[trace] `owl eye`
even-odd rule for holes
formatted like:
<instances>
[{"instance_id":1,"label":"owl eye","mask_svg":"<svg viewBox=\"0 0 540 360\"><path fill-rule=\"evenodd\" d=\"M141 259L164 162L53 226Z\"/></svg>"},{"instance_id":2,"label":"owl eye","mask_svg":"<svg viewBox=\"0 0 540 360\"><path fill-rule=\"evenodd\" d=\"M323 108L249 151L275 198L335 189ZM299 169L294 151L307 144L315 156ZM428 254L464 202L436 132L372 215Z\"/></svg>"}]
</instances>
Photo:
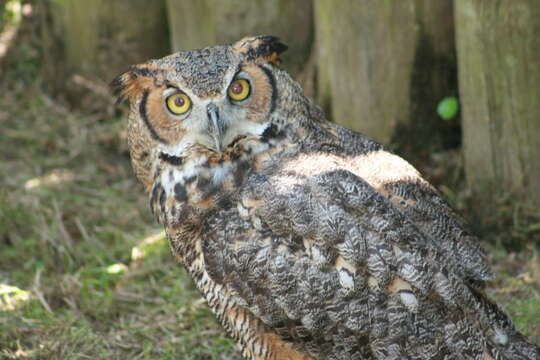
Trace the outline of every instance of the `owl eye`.
<instances>
[{"instance_id":1,"label":"owl eye","mask_svg":"<svg viewBox=\"0 0 540 360\"><path fill-rule=\"evenodd\" d=\"M236 101L240 101L246 99L250 94L250 84L247 80L243 79L239 79L232 82L228 89L228 95L231 100Z\"/></svg>"},{"instance_id":2,"label":"owl eye","mask_svg":"<svg viewBox=\"0 0 540 360\"><path fill-rule=\"evenodd\" d=\"M166 98L166 104L167 108L172 114L176 115L180 115L186 113L191 107L191 100L186 94L182 93L174 93Z\"/></svg>"}]
</instances>

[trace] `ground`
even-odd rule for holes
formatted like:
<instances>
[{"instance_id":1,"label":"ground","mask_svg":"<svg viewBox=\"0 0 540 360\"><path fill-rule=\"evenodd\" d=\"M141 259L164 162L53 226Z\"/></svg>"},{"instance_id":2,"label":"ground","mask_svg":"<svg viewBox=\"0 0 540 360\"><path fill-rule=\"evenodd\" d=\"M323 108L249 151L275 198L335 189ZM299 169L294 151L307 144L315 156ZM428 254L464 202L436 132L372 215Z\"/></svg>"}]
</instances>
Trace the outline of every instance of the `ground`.
<instances>
[{"instance_id":1,"label":"ground","mask_svg":"<svg viewBox=\"0 0 540 360\"><path fill-rule=\"evenodd\" d=\"M5 91L0 100L0 111L2 160L0 166L0 359L235 359L237 355L231 342L219 327L184 271L174 263L160 227L151 218L146 196L132 174L123 136L124 122L119 118L96 116L82 116L68 111L39 90L29 87Z\"/></svg>"}]
</instances>

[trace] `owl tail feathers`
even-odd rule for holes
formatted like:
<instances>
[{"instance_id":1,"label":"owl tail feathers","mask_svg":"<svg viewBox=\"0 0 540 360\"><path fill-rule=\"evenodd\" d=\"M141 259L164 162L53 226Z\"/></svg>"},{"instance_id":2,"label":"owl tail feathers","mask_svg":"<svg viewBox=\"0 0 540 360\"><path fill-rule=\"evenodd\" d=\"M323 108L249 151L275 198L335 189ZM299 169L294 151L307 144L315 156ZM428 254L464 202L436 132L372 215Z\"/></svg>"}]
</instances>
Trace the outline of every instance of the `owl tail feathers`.
<instances>
[{"instance_id":1,"label":"owl tail feathers","mask_svg":"<svg viewBox=\"0 0 540 360\"><path fill-rule=\"evenodd\" d=\"M534 344L530 343L525 336L520 333L516 333L508 341L507 345L503 348L497 347L496 349L492 349L492 353L496 354L494 358L497 359L512 359L521 360L540 359L540 348Z\"/></svg>"},{"instance_id":2,"label":"owl tail feathers","mask_svg":"<svg viewBox=\"0 0 540 360\"><path fill-rule=\"evenodd\" d=\"M530 342L525 336L515 329L514 325L507 315L493 302L484 295L478 291L472 291L478 302L480 312L479 317L486 326L484 332L486 336L486 343L487 349L493 359L510 359L523 360L536 359L540 360L540 347Z\"/></svg>"}]
</instances>

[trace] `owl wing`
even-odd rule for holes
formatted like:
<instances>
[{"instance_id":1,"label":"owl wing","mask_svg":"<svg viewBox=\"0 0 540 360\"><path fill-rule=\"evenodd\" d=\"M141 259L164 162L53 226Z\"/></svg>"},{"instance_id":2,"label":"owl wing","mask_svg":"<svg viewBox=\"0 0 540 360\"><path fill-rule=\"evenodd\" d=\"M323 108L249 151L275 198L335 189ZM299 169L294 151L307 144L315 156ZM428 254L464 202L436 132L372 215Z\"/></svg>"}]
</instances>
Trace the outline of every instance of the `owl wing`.
<instances>
[{"instance_id":1,"label":"owl wing","mask_svg":"<svg viewBox=\"0 0 540 360\"><path fill-rule=\"evenodd\" d=\"M465 221L458 215L454 211L440 195L437 190L419 176L408 181L388 182L382 186L382 192L400 213L404 215L423 235L427 241L454 262L456 273L471 284L482 285L484 281L493 279L494 275L487 261L487 257L480 245L479 239L471 233Z\"/></svg>"},{"instance_id":2,"label":"owl wing","mask_svg":"<svg viewBox=\"0 0 540 360\"><path fill-rule=\"evenodd\" d=\"M325 122L321 124L330 129L325 133L338 135L327 140L337 144L337 153L347 158L347 162L342 166L352 171L367 182L378 192L386 197L398 211L411 221L430 243L444 253L456 266L456 272L472 284L483 286L483 281L493 279L494 275L487 261L487 257L479 242L478 238L472 234L466 222L457 214L453 210L435 188L422 178L416 169L403 159L384 150L382 146L361 134L357 133L333 123Z\"/></svg>"},{"instance_id":3,"label":"owl wing","mask_svg":"<svg viewBox=\"0 0 540 360\"><path fill-rule=\"evenodd\" d=\"M489 347L492 355L510 343L510 339L522 339L506 316L501 312L461 275L453 255L449 257L448 250L433 243L407 215L365 180L337 164L334 169L306 175L275 169L265 174L254 174L249 178L236 206L232 206L210 218L202 247L207 272L213 281L226 287L234 302L247 309L283 338L300 345L311 354L325 358L430 358L446 355L468 354L470 358L482 358Z\"/></svg>"}]
</instances>

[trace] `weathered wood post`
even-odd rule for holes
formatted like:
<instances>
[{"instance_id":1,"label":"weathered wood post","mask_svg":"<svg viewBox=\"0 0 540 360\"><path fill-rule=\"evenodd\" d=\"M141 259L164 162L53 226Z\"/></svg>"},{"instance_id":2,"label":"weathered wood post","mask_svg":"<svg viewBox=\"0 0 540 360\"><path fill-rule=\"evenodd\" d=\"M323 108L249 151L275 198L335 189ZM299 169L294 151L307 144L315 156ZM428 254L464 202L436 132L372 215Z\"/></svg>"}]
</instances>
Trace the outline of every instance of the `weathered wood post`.
<instances>
[{"instance_id":1,"label":"weathered wood post","mask_svg":"<svg viewBox=\"0 0 540 360\"><path fill-rule=\"evenodd\" d=\"M490 204L502 194L511 194L540 206L540 2L536 0L456 0L456 17L460 91L463 108L463 139L466 175L469 184L479 198Z\"/></svg>"}]
</instances>

